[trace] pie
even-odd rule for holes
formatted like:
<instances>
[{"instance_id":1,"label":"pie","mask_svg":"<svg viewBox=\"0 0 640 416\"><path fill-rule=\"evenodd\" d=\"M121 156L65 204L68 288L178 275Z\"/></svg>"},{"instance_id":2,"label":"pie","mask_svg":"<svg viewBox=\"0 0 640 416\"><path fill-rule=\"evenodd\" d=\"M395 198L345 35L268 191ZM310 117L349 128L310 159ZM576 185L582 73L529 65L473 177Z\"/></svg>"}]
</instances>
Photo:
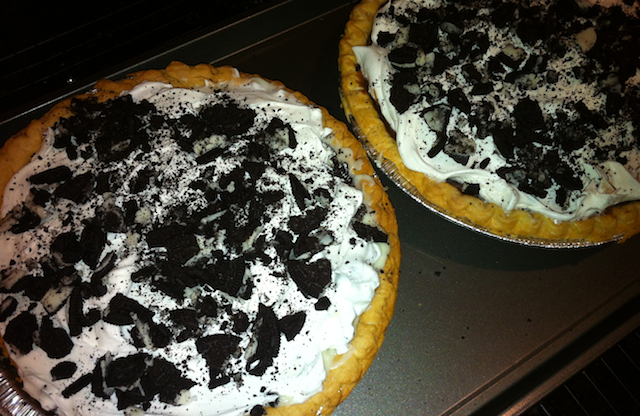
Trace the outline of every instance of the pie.
<instances>
[{"instance_id":1,"label":"pie","mask_svg":"<svg viewBox=\"0 0 640 416\"><path fill-rule=\"evenodd\" d=\"M620 4L608 7L580 2L548 0L534 3L480 0L464 2L398 0L387 3L381 0L364 0L354 8L340 44L339 62L343 106L348 119L376 161L407 192L446 217L480 231L512 241L552 247L592 245L614 240L623 241L640 231L640 183L639 128L636 116L640 101L638 68L637 5Z\"/></svg>"},{"instance_id":2,"label":"pie","mask_svg":"<svg viewBox=\"0 0 640 416\"><path fill-rule=\"evenodd\" d=\"M64 101L9 140L0 151L0 182L4 190L0 227L2 250L0 256L0 328L6 352L16 367L25 392L38 400L44 409L63 414L197 414L304 415L330 414L362 377L382 343L396 297L400 255L394 211L358 140L324 109L280 84L227 67L191 66L176 62L161 70L140 71L120 81L101 80L89 93Z\"/></svg>"}]
</instances>

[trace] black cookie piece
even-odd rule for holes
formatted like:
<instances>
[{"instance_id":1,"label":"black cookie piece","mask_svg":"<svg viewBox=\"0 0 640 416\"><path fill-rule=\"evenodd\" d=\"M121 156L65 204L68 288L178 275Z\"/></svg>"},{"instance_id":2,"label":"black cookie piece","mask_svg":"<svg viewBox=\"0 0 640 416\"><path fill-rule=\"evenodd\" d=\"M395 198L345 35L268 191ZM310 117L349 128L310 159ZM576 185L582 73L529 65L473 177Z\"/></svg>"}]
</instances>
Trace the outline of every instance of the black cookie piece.
<instances>
[{"instance_id":1,"label":"black cookie piece","mask_svg":"<svg viewBox=\"0 0 640 416\"><path fill-rule=\"evenodd\" d=\"M436 140L431 148L427 153L428 157L433 158L437 155L442 151L443 151L447 142L447 137L446 133L437 130L436 135Z\"/></svg>"},{"instance_id":2,"label":"black cookie piece","mask_svg":"<svg viewBox=\"0 0 640 416\"><path fill-rule=\"evenodd\" d=\"M136 194L141 192L145 190L149 185L152 181L152 179L156 179L157 173L149 169L145 169L140 171L136 177L131 181L130 186L131 192ZM156 184L159 186L161 184Z\"/></svg>"},{"instance_id":3,"label":"black cookie piece","mask_svg":"<svg viewBox=\"0 0 640 416\"><path fill-rule=\"evenodd\" d=\"M92 308L87 311L87 313L81 318L81 323L83 327L89 327L93 325L99 321L101 318L102 320L102 315L100 310L96 308Z\"/></svg>"},{"instance_id":4,"label":"black cookie piece","mask_svg":"<svg viewBox=\"0 0 640 416\"><path fill-rule=\"evenodd\" d=\"M67 314L67 321L69 329L69 334L72 336L76 336L80 335L82 331L83 307L82 289L79 287L75 287L71 293L68 299Z\"/></svg>"},{"instance_id":5,"label":"black cookie piece","mask_svg":"<svg viewBox=\"0 0 640 416\"><path fill-rule=\"evenodd\" d=\"M480 82L475 85L470 92L471 95L486 95L490 93L494 90L493 83L489 82Z\"/></svg>"},{"instance_id":6,"label":"black cookie piece","mask_svg":"<svg viewBox=\"0 0 640 416\"><path fill-rule=\"evenodd\" d=\"M474 85L482 80L482 75L476 68L472 63L467 63L461 67L462 75L470 84Z\"/></svg>"},{"instance_id":7,"label":"black cookie piece","mask_svg":"<svg viewBox=\"0 0 640 416\"><path fill-rule=\"evenodd\" d=\"M72 264L78 262L82 257L82 247L74 232L70 231L58 235L52 242L50 247L52 254L58 254L63 262L67 264Z\"/></svg>"},{"instance_id":8,"label":"black cookie piece","mask_svg":"<svg viewBox=\"0 0 640 416\"><path fill-rule=\"evenodd\" d=\"M89 374L84 374L66 388L61 393L63 397L68 398L77 393L87 386L92 383L93 377L93 373L87 373Z\"/></svg>"},{"instance_id":9,"label":"black cookie piece","mask_svg":"<svg viewBox=\"0 0 640 416\"><path fill-rule=\"evenodd\" d=\"M394 66L401 67L405 67L408 65L414 66L420 52L420 48L418 46L414 44L409 43L393 49L389 52L388 57L390 63Z\"/></svg>"},{"instance_id":10,"label":"black cookie piece","mask_svg":"<svg viewBox=\"0 0 640 416\"><path fill-rule=\"evenodd\" d=\"M299 260L290 260L286 263L289 274L300 290L306 297L318 298L324 289L331 281L331 264L329 260L323 258L311 263L307 263Z\"/></svg>"},{"instance_id":11,"label":"black cookie piece","mask_svg":"<svg viewBox=\"0 0 640 416\"><path fill-rule=\"evenodd\" d=\"M278 325L278 321L272 309L260 303L255 325L255 337L254 341L256 345L255 353L247 360L246 368L249 374L257 376L262 376L271 365L272 367L274 357L278 354L280 346L280 331Z\"/></svg>"},{"instance_id":12,"label":"black cookie piece","mask_svg":"<svg viewBox=\"0 0 640 416\"><path fill-rule=\"evenodd\" d=\"M196 158L196 162L199 164L206 164L211 162L220 156L224 154L226 148L222 147L216 147L200 155Z\"/></svg>"},{"instance_id":13,"label":"black cookie piece","mask_svg":"<svg viewBox=\"0 0 640 416\"><path fill-rule=\"evenodd\" d=\"M319 310L328 310L328 309L331 305L331 301L325 296L322 297L317 300L316 304L315 302L314 309Z\"/></svg>"},{"instance_id":14,"label":"black cookie piece","mask_svg":"<svg viewBox=\"0 0 640 416\"><path fill-rule=\"evenodd\" d=\"M261 199L264 206L270 205L275 203L283 199L285 195L283 191L280 190L261 192L260 191L259 198Z\"/></svg>"},{"instance_id":15,"label":"black cookie piece","mask_svg":"<svg viewBox=\"0 0 640 416\"><path fill-rule=\"evenodd\" d=\"M147 234L146 239L150 247L166 247L169 258L174 260L182 264L198 253L200 249L192 229L190 227L174 224L154 229Z\"/></svg>"},{"instance_id":16,"label":"black cookie piece","mask_svg":"<svg viewBox=\"0 0 640 416\"><path fill-rule=\"evenodd\" d=\"M117 257L112 251L106 256L94 271L88 284L84 283L83 286L83 297L99 297L103 296L107 293L107 289L105 279L109 272L115 268Z\"/></svg>"},{"instance_id":17,"label":"black cookie piece","mask_svg":"<svg viewBox=\"0 0 640 416\"><path fill-rule=\"evenodd\" d=\"M431 69L431 75L439 75L443 73L447 69L453 66L454 62L446 56L442 54L435 52L434 57L433 67Z\"/></svg>"},{"instance_id":18,"label":"black cookie piece","mask_svg":"<svg viewBox=\"0 0 640 416\"><path fill-rule=\"evenodd\" d=\"M55 328L50 318L47 317L43 317L41 324L39 340L39 345L47 354L51 358L62 358L68 355L72 350L74 345L66 331L62 328Z\"/></svg>"},{"instance_id":19,"label":"black cookie piece","mask_svg":"<svg viewBox=\"0 0 640 416\"><path fill-rule=\"evenodd\" d=\"M147 368L147 363L151 358L147 353L138 353L116 359L107 365L105 371L104 382L107 387L131 387L134 383L138 381Z\"/></svg>"},{"instance_id":20,"label":"black cookie piece","mask_svg":"<svg viewBox=\"0 0 640 416\"><path fill-rule=\"evenodd\" d=\"M24 311L10 321L5 330L4 341L16 347L20 353L24 355L29 353L33 348L33 337L35 332L38 328L38 324L35 316L28 311Z\"/></svg>"},{"instance_id":21,"label":"black cookie piece","mask_svg":"<svg viewBox=\"0 0 640 416\"><path fill-rule=\"evenodd\" d=\"M225 135L230 137L242 135L247 132L254 122L256 114L254 110L247 108L242 108L234 101L230 101L224 104L218 104L202 109L200 114L201 118L209 124L210 130L213 134Z\"/></svg>"},{"instance_id":22,"label":"black cookie piece","mask_svg":"<svg viewBox=\"0 0 640 416\"><path fill-rule=\"evenodd\" d=\"M173 335L170 329L166 325L160 324L151 321L147 323L149 330L149 335L151 338L152 348L161 348L165 347L169 345L173 339Z\"/></svg>"},{"instance_id":23,"label":"black cookie piece","mask_svg":"<svg viewBox=\"0 0 640 416\"><path fill-rule=\"evenodd\" d=\"M308 201L312 200L311 196L304 185L302 183L293 173L289 173L289 178L292 190L293 195L298 206L300 210L304 210L308 204Z\"/></svg>"},{"instance_id":24,"label":"black cookie piece","mask_svg":"<svg viewBox=\"0 0 640 416\"><path fill-rule=\"evenodd\" d=\"M366 224L359 221L353 221L351 225L354 229L359 237L369 242L380 242L384 243L388 242L388 237L386 233L377 227Z\"/></svg>"},{"instance_id":25,"label":"black cookie piece","mask_svg":"<svg viewBox=\"0 0 640 416\"><path fill-rule=\"evenodd\" d=\"M332 159L333 165L332 174L337 178L338 178L346 183L352 183L353 179L351 175L349 165L344 161L339 161L336 154Z\"/></svg>"},{"instance_id":26,"label":"black cookie piece","mask_svg":"<svg viewBox=\"0 0 640 416\"><path fill-rule=\"evenodd\" d=\"M122 410L147 402L152 398L143 393L141 389L137 387L133 387L125 390L117 389L115 391L117 402L117 409Z\"/></svg>"},{"instance_id":27,"label":"black cookie piece","mask_svg":"<svg viewBox=\"0 0 640 416\"><path fill-rule=\"evenodd\" d=\"M136 105L130 95L124 95L116 99L107 101L103 106L103 112L106 116L96 121L99 126L95 129L99 132L98 138L94 143L99 160L107 162L121 160L137 149L149 150L149 136L147 130L143 128L144 125L142 119L147 112L155 112L155 106L146 100Z\"/></svg>"},{"instance_id":28,"label":"black cookie piece","mask_svg":"<svg viewBox=\"0 0 640 416\"><path fill-rule=\"evenodd\" d=\"M411 23L409 30L409 41L413 42L421 47L423 51L427 53L433 50L437 46L438 40L438 26L430 22L420 22L418 23ZM380 42L380 33L378 37L378 42ZM388 43L391 43L392 38Z\"/></svg>"},{"instance_id":29,"label":"black cookie piece","mask_svg":"<svg viewBox=\"0 0 640 416\"><path fill-rule=\"evenodd\" d=\"M297 140L293 129L290 124L286 123L279 118L273 118L265 129L265 131L268 135L272 137L277 136L282 136L286 142L286 146L293 149L297 146Z\"/></svg>"},{"instance_id":30,"label":"black cookie piece","mask_svg":"<svg viewBox=\"0 0 640 416\"><path fill-rule=\"evenodd\" d=\"M457 108L463 112L469 114L471 110L471 105L466 95L461 88L456 88L449 91L447 95L448 100L450 105ZM447 114L448 119L448 114L444 112L441 114ZM440 129L435 131L441 131ZM446 122L444 125L446 126Z\"/></svg>"},{"instance_id":31,"label":"black cookie piece","mask_svg":"<svg viewBox=\"0 0 640 416\"><path fill-rule=\"evenodd\" d=\"M508 160L513 159L514 155L514 130L511 126L507 125L503 125L499 126L495 126L491 131L496 147L500 153L504 157Z\"/></svg>"},{"instance_id":32,"label":"black cookie piece","mask_svg":"<svg viewBox=\"0 0 640 416\"><path fill-rule=\"evenodd\" d=\"M30 230L38 226L41 220L39 216L24 205L23 205L21 210L18 212L20 213L13 218L17 218L18 222L11 227L10 230L12 233L17 234Z\"/></svg>"},{"instance_id":33,"label":"black cookie piece","mask_svg":"<svg viewBox=\"0 0 640 416\"><path fill-rule=\"evenodd\" d=\"M584 185L577 174L571 169L571 167L565 164L557 164L551 171L551 175L554 180L560 185L567 190L571 191L578 190L582 190Z\"/></svg>"},{"instance_id":34,"label":"black cookie piece","mask_svg":"<svg viewBox=\"0 0 640 416\"><path fill-rule=\"evenodd\" d=\"M270 159L270 154L278 153L287 148L294 148L298 145L295 136L295 132L289 124L285 124L282 120L275 118L264 129L256 133L248 144L247 149L247 153L248 159L242 164L246 169L250 163L257 167L261 165L264 167L256 171L257 175L251 175L254 180L261 175L266 164Z\"/></svg>"},{"instance_id":35,"label":"black cookie piece","mask_svg":"<svg viewBox=\"0 0 640 416\"><path fill-rule=\"evenodd\" d=\"M248 316L245 312L239 310L234 312L231 317L233 324L232 330L236 333L240 333L244 332L249 328L250 322Z\"/></svg>"},{"instance_id":36,"label":"black cookie piece","mask_svg":"<svg viewBox=\"0 0 640 416\"><path fill-rule=\"evenodd\" d=\"M189 271L191 270L185 270L185 279L176 278L175 272L180 269L179 263L165 262L160 263L162 275L155 275L153 279L150 280L150 284L167 295L177 300L184 298L184 291L187 287L184 280L192 280ZM195 286L195 281L193 281L191 287Z\"/></svg>"},{"instance_id":37,"label":"black cookie piece","mask_svg":"<svg viewBox=\"0 0 640 416\"><path fill-rule=\"evenodd\" d=\"M169 315L172 321L178 326L183 327L187 330L189 334L195 334L199 327L199 323L196 310L194 309L188 309L178 309L170 311Z\"/></svg>"},{"instance_id":38,"label":"black cookie piece","mask_svg":"<svg viewBox=\"0 0 640 416\"><path fill-rule=\"evenodd\" d=\"M200 297L197 302L195 307L198 317L202 316L213 317L217 316L218 312L218 305L214 298L210 296L206 296L204 297Z\"/></svg>"},{"instance_id":39,"label":"black cookie piece","mask_svg":"<svg viewBox=\"0 0 640 416\"><path fill-rule=\"evenodd\" d=\"M12 293L16 293L24 290L24 295L33 301L38 301L52 288L58 285L55 274L49 273L45 270L45 275L41 277L30 275L25 276L18 280L10 289L4 287L3 292Z\"/></svg>"},{"instance_id":40,"label":"black cookie piece","mask_svg":"<svg viewBox=\"0 0 640 416\"><path fill-rule=\"evenodd\" d=\"M508 23L514 20L514 15L517 9L517 4L513 3L500 3L493 11L491 15L491 20L497 27L502 28L508 25Z\"/></svg>"},{"instance_id":41,"label":"black cookie piece","mask_svg":"<svg viewBox=\"0 0 640 416\"><path fill-rule=\"evenodd\" d=\"M187 152L193 152L193 143L210 136L211 134L207 121L202 119L199 114L195 114L187 113L174 120L162 120L168 122L172 135L176 140L181 149Z\"/></svg>"},{"instance_id":42,"label":"black cookie piece","mask_svg":"<svg viewBox=\"0 0 640 416\"><path fill-rule=\"evenodd\" d=\"M246 263L243 257L239 257L232 260L226 259L220 259L216 265L216 277L215 282L211 282L215 288L224 292L234 297L240 297L246 299L250 297L253 286L245 276Z\"/></svg>"},{"instance_id":43,"label":"black cookie piece","mask_svg":"<svg viewBox=\"0 0 640 416\"><path fill-rule=\"evenodd\" d=\"M306 258L320 251L322 248L320 241L316 236L312 235L300 235L296 241L293 251L294 256L298 258L306 254Z\"/></svg>"},{"instance_id":44,"label":"black cookie piece","mask_svg":"<svg viewBox=\"0 0 640 416\"><path fill-rule=\"evenodd\" d=\"M96 209L96 213L95 220L106 232L123 233L127 232L128 230L125 219L125 215L121 208L115 205L112 201L108 201Z\"/></svg>"},{"instance_id":45,"label":"black cookie piece","mask_svg":"<svg viewBox=\"0 0 640 416\"><path fill-rule=\"evenodd\" d=\"M512 114L518 124L534 130L541 129L545 126L543 115L540 106L534 101L528 98L523 98L515 106Z\"/></svg>"},{"instance_id":46,"label":"black cookie piece","mask_svg":"<svg viewBox=\"0 0 640 416\"><path fill-rule=\"evenodd\" d=\"M272 243L276 250L280 258L288 258L290 253L294 246L294 238L292 234L286 231L282 230L278 230Z\"/></svg>"},{"instance_id":47,"label":"black cookie piece","mask_svg":"<svg viewBox=\"0 0 640 416\"><path fill-rule=\"evenodd\" d=\"M390 101L399 113L402 114L408 110L414 103L418 101L419 95L418 95L411 91L409 87L414 86L418 83L417 77L413 71L403 70L401 69L393 75L392 82L392 86L390 92Z\"/></svg>"},{"instance_id":48,"label":"black cookie piece","mask_svg":"<svg viewBox=\"0 0 640 416\"><path fill-rule=\"evenodd\" d=\"M395 34L391 34L390 32L386 31L380 31L377 38L376 43L380 46L385 47L391 43L395 38Z\"/></svg>"},{"instance_id":49,"label":"black cookie piece","mask_svg":"<svg viewBox=\"0 0 640 416\"><path fill-rule=\"evenodd\" d=\"M304 325L306 318L306 314L304 311L300 311L294 314L288 315L281 318L278 322L278 326L280 330L285 336L288 341L291 341L300 331Z\"/></svg>"},{"instance_id":50,"label":"black cookie piece","mask_svg":"<svg viewBox=\"0 0 640 416\"><path fill-rule=\"evenodd\" d=\"M609 92L606 97L606 114L610 116L618 116L624 104L624 101L621 94L612 92Z\"/></svg>"},{"instance_id":51,"label":"black cookie piece","mask_svg":"<svg viewBox=\"0 0 640 416\"><path fill-rule=\"evenodd\" d=\"M30 189L30 192L33 196L33 202L34 204L39 206L44 207L51 197L51 194L46 190L33 187L33 188Z\"/></svg>"},{"instance_id":52,"label":"black cookie piece","mask_svg":"<svg viewBox=\"0 0 640 416\"><path fill-rule=\"evenodd\" d=\"M249 415L252 416L262 416L267 414L267 413L263 406L259 405L256 405L250 410Z\"/></svg>"},{"instance_id":53,"label":"black cookie piece","mask_svg":"<svg viewBox=\"0 0 640 416\"><path fill-rule=\"evenodd\" d=\"M72 172L70 168L66 166L59 166L41 172L33 175L28 178L29 182L35 185L50 184L67 181L72 178Z\"/></svg>"},{"instance_id":54,"label":"black cookie piece","mask_svg":"<svg viewBox=\"0 0 640 416\"><path fill-rule=\"evenodd\" d=\"M230 357L238 352L238 346L241 338L233 335L219 334L215 334L199 338L196 342L196 346L198 351L206 361L210 371L210 377L209 388L212 389L218 386L225 384L230 381L230 376L224 374L224 370L223 365Z\"/></svg>"},{"instance_id":55,"label":"black cookie piece","mask_svg":"<svg viewBox=\"0 0 640 416\"><path fill-rule=\"evenodd\" d=\"M501 60L496 56L494 56L489 58L487 65L487 70L489 74L493 79L497 79L506 71L506 67L503 65Z\"/></svg>"},{"instance_id":56,"label":"black cookie piece","mask_svg":"<svg viewBox=\"0 0 640 416\"><path fill-rule=\"evenodd\" d=\"M62 198L70 200L77 204L83 204L88 200L96 186L96 180L94 175L90 172L86 172L86 173L78 175L66 181L55 189L52 195L56 198Z\"/></svg>"},{"instance_id":57,"label":"black cookie piece","mask_svg":"<svg viewBox=\"0 0 640 416\"><path fill-rule=\"evenodd\" d=\"M105 399L109 399L112 392L112 389L107 390L104 379L104 372L107 366L111 361L111 356L109 352L98 359L91 375L91 381L90 379L91 389L92 393L98 397Z\"/></svg>"},{"instance_id":58,"label":"black cookie piece","mask_svg":"<svg viewBox=\"0 0 640 416\"><path fill-rule=\"evenodd\" d=\"M144 322L148 322L154 314L154 312L146 308L136 301L118 292L111 300L108 308L108 312L104 318L104 321L116 325L127 325L134 324L132 314L136 314L137 318Z\"/></svg>"},{"instance_id":59,"label":"black cookie piece","mask_svg":"<svg viewBox=\"0 0 640 416\"><path fill-rule=\"evenodd\" d=\"M100 256L107 242L107 234L96 220L92 220L86 225L81 234L79 243L82 249L82 260L92 269L96 267Z\"/></svg>"},{"instance_id":60,"label":"black cookie piece","mask_svg":"<svg viewBox=\"0 0 640 416\"><path fill-rule=\"evenodd\" d=\"M122 179L114 172L97 172L96 184L95 193L101 195L110 192L114 192L123 186Z\"/></svg>"},{"instance_id":61,"label":"black cookie piece","mask_svg":"<svg viewBox=\"0 0 640 416\"><path fill-rule=\"evenodd\" d=\"M74 374L77 369L77 364L73 362L69 361L64 361L59 363L51 369L50 373L52 377L53 381L71 378Z\"/></svg>"},{"instance_id":62,"label":"black cookie piece","mask_svg":"<svg viewBox=\"0 0 640 416\"><path fill-rule=\"evenodd\" d=\"M290 217L289 224L291 231L299 235L304 235L318 228L321 223L326 217L328 213L327 209L320 206L317 206L307 211L304 215Z\"/></svg>"},{"instance_id":63,"label":"black cookie piece","mask_svg":"<svg viewBox=\"0 0 640 416\"><path fill-rule=\"evenodd\" d=\"M152 397L157 393L159 396L159 400L165 403L175 404L177 398L180 393L193 387L196 383L189 379L183 376L181 372L170 362L162 358L156 357L151 365L141 378L141 384L146 395Z\"/></svg>"}]
</instances>

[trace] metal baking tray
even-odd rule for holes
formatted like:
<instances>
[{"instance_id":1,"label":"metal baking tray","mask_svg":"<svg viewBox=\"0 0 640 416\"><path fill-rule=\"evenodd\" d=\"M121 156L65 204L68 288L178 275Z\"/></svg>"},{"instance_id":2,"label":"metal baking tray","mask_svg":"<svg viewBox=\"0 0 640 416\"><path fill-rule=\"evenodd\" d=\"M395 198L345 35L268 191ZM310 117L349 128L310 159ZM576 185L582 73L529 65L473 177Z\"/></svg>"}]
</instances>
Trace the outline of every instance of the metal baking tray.
<instances>
[{"instance_id":1,"label":"metal baking tray","mask_svg":"<svg viewBox=\"0 0 640 416\"><path fill-rule=\"evenodd\" d=\"M338 416L418 414L423 415L482 415L519 414L610 346L640 325L640 275L634 258L640 250L640 235L622 244L610 243L595 247L567 249L550 249L511 243L490 237L460 226L425 208L381 173L397 215L402 248L402 263L396 312L381 350L361 382L334 414ZM138 69L165 67L172 59L194 64L203 62L234 65L242 71L281 81L328 109L336 118L346 121L339 99L338 44L351 10L357 2L342 0L309 1L289 0L161 52L100 76L117 78ZM0 121L0 143L47 109L49 103L89 88L87 84L27 110L8 120Z\"/></svg>"}]
</instances>

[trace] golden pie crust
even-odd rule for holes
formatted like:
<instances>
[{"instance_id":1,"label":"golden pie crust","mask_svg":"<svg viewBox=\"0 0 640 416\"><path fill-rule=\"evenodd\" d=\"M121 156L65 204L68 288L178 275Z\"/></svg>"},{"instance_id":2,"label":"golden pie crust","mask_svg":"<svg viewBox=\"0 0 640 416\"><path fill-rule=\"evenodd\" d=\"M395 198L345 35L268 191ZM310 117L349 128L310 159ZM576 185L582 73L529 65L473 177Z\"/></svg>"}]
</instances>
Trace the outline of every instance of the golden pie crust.
<instances>
[{"instance_id":1,"label":"golden pie crust","mask_svg":"<svg viewBox=\"0 0 640 416\"><path fill-rule=\"evenodd\" d=\"M354 174L371 176L373 181L361 181L368 202L376 213L378 222L388 235L391 250L383 269L379 271L380 281L371 305L360 317L356 327L355 336L347 353L336 357L320 392L311 397L304 403L266 409L268 415L292 416L329 415L349 394L365 373L382 344L386 329L393 315L397 291L400 260L400 250L395 213L386 193L378 180L362 146L343 123L334 118L323 108L315 105L300 93L289 90L279 81L267 81L294 94L301 102L321 108L325 126L332 129L339 144L353 151L354 160L351 169ZM134 73L125 79L117 81L100 80L92 91L77 98L95 97L101 102L113 98L145 81L155 81L169 83L176 87L187 88L201 87L208 83L222 83L237 84L259 76L236 72L232 67L215 67L205 64L191 66L178 62L174 62L162 70L147 70ZM40 119L32 121L25 129L10 138L0 150L0 189L3 189L15 172L22 168L40 148L44 131L60 119L71 115L68 99L58 104Z\"/></svg>"},{"instance_id":2,"label":"golden pie crust","mask_svg":"<svg viewBox=\"0 0 640 416\"><path fill-rule=\"evenodd\" d=\"M339 69L341 73L341 95L343 108L350 123L366 146L371 146L379 164L392 167L411 188L412 195L418 194L420 200L446 216L471 227L510 240L544 246L555 247L591 245L615 240L623 241L640 231L640 202L630 202L609 208L602 214L577 221L558 222L540 213L533 213L523 210L514 210L508 213L495 204L487 203L476 197L464 194L452 185L445 182L439 183L418 172L410 170L403 164L393 137L378 109L377 103L368 92L368 83L360 71L352 46L365 46L370 43L370 37L375 17L379 8L388 0L364 0L353 9L340 43L339 56Z\"/></svg>"}]
</instances>

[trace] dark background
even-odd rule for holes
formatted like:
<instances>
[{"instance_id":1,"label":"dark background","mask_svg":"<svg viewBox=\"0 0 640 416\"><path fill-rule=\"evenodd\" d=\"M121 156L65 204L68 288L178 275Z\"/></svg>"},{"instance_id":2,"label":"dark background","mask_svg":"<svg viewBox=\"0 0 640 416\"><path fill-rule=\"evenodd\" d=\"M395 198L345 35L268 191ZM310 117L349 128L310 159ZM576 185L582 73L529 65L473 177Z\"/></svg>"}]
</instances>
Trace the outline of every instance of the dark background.
<instances>
[{"instance_id":1,"label":"dark background","mask_svg":"<svg viewBox=\"0 0 640 416\"><path fill-rule=\"evenodd\" d=\"M4 120L36 104L41 97L58 95L76 86L81 86L130 63L142 60L158 51L166 49L261 10L283 2L285 0L214 0L198 2L183 0L117 0L99 1L73 0L64 2L48 1L13 1L4 3L0 23L0 120Z\"/></svg>"}]
</instances>

